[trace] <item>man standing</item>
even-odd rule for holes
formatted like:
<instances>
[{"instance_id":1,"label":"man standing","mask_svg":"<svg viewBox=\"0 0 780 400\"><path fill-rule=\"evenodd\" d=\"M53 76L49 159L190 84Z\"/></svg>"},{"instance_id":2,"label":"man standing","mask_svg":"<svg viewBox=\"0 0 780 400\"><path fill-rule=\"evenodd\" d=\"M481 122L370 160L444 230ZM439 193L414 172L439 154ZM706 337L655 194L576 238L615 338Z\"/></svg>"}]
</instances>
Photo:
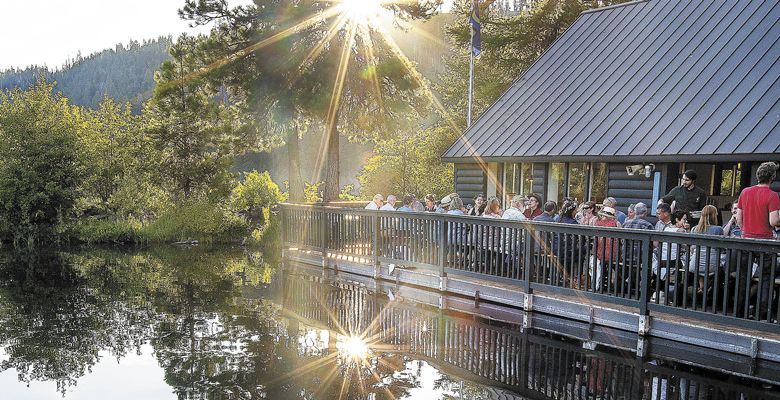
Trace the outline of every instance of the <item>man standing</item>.
<instances>
[{"instance_id":1,"label":"man standing","mask_svg":"<svg viewBox=\"0 0 780 400\"><path fill-rule=\"evenodd\" d=\"M742 228L742 238L763 239L774 239L774 228L780 227L780 199L777 192L775 192L769 187L776 177L777 165L772 162L764 162L758 168L756 174L758 184L743 190L740 195L737 204L736 223ZM755 263L759 266L762 285L760 289L758 302L760 315L760 319L766 319L771 284L770 280L774 253L758 253L753 255ZM743 259L747 260L747 254L743 252Z\"/></svg>"},{"instance_id":2,"label":"man standing","mask_svg":"<svg viewBox=\"0 0 780 400\"><path fill-rule=\"evenodd\" d=\"M707 203L707 196L702 188L696 186L697 173L693 170L688 170L684 172L682 179L682 184L672 189L667 195L673 197L675 202L675 211L678 210L689 212L700 212Z\"/></svg>"},{"instance_id":3,"label":"man standing","mask_svg":"<svg viewBox=\"0 0 780 400\"><path fill-rule=\"evenodd\" d=\"M378 210L382 207L384 202L384 198L382 194L376 194L373 199L372 202L368 203L365 208L367 210Z\"/></svg>"}]
</instances>

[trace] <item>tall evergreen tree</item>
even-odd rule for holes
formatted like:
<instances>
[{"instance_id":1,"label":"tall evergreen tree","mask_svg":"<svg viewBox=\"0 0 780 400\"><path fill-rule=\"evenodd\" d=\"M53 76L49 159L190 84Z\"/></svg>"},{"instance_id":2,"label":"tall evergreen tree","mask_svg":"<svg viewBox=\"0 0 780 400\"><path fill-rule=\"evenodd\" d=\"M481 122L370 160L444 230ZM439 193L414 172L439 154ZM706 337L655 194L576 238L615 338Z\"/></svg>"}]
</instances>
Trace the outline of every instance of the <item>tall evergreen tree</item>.
<instances>
[{"instance_id":1,"label":"tall evergreen tree","mask_svg":"<svg viewBox=\"0 0 780 400\"><path fill-rule=\"evenodd\" d=\"M356 137L386 133L387 127L383 122L404 111L419 95L420 81L412 67L398 58L394 48L373 24L366 24L345 7L351 2L304 0L259 0L250 5L231 8L223 0L187 0L180 16L197 24L216 23L203 47L212 67L205 71L215 83L227 85L236 100L249 114L258 117L252 121L252 131L259 137L281 132L287 143L290 161L290 196L293 201L303 200L303 192L298 151L298 140L308 124L314 123L325 128L325 144L320 156L327 159L325 171L325 200L337 200L339 193L339 148L340 132ZM381 3L401 18L427 19L433 14L440 0L416 0Z\"/></svg>"},{"instance_id":2,"label":"tall evergreen tree","mask_svg":"<svg viewBox=\"0 0 780 400\"><path fill-rule=\"evenodd\" d=\"M172 60L164 63L155 77L157 84L152 100L145 110L149 124L147 130L160 156L160 172L164 185L173 193L175 199L185 200L197 194L221 193L226 194L226 186L233 145L233 119L223 105L210 101L203 89L203 80L192 74L203 66L195 38L182 35L171 49Z\"/></svg>"}]
</instances>

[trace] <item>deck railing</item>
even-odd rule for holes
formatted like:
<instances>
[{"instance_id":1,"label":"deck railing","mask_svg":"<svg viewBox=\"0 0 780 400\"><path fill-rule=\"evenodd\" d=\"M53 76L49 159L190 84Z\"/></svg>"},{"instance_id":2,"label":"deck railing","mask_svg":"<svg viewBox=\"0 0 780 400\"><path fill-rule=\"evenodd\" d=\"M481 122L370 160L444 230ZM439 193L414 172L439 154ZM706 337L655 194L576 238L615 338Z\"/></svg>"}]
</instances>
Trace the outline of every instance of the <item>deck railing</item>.
<instances>
[{"instance_id":1,"label":"deck railing","mask_svg":"<svg viewBox=\"0 0 780 400\"><path fill-rule=\"evenodd\" d=\"M523 221L513 221L429 213L379 211L323 206L283 204L281 210L283 241L286 247L318 252L325 258L341 258L369 266L392 264L429 271L440 276L467 276L514 285L529 295L535 290L587 297L636 308L641 316L655 311L751 328L780 332L780 266L780 242L719 237L715 236Z\"/></svg>"}]
</instances>

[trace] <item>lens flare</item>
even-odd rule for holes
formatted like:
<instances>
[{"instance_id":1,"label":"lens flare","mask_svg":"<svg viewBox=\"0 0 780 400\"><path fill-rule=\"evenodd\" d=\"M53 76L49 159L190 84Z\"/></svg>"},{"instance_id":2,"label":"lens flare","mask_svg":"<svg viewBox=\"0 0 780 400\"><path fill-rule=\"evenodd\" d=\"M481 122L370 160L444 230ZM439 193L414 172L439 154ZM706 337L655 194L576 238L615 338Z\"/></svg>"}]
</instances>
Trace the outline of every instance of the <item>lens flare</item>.
<instances>
[{"instance_id":1,"label":"lens flare","mask_svg":"<svg viewBox=\"0 0 780 400\"><path fill-rule=\"evenodd\" d=\"M359 24L367 24L381 13L383 2L382 0L343 0L339 3L338 7L341 12L346 15L352 20Z\"/></svg>"},{"instance_id":2,"label":"lens flare","mask_svg":"<svg viewBox=\"0 0 780 400\"><path fill-rule=\"evenodd\" d=\"M369 350L368 345L363 339L357 336L349 336L343 340L339 349L343 355L349 358L356 360L361 360L365 359L368 355Z\"/></svg>"}]
</instances>

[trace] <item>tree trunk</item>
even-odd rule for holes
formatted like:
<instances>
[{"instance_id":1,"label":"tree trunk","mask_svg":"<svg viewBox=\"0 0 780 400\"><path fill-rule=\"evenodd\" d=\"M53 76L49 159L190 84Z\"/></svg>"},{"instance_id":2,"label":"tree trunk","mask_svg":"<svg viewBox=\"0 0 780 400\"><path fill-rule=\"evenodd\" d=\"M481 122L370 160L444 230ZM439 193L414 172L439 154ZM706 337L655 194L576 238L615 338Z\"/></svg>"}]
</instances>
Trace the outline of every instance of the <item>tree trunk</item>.
<instances>
[{"instance_id":1,"label":"tree trunk","mask_svg":"<svg viewBox=\"0 0 780 400\"><path fill-rule=\"evenodd\" d=\"M332 122L328 128L327 135L327 161L324 184L324 196L323 200L326 202L338 200L340 192L339 175L340 167L339 146L339 132L336 122L338 118L334 118L334 122Z\"/></svg>"},{"instance_id":2,"label":"tree trunk","mask_svg":"<svg viewBox=\"0 0 780 400\"><path fill-rule=\"evenodd\" d=\"M287 145L288 153L289 195L289 201L294 202L304 202L304 187L301 175L300 148L300 142L298 129L298 125L296 124L288 130Z\"/></svg>"}]
</instances>

